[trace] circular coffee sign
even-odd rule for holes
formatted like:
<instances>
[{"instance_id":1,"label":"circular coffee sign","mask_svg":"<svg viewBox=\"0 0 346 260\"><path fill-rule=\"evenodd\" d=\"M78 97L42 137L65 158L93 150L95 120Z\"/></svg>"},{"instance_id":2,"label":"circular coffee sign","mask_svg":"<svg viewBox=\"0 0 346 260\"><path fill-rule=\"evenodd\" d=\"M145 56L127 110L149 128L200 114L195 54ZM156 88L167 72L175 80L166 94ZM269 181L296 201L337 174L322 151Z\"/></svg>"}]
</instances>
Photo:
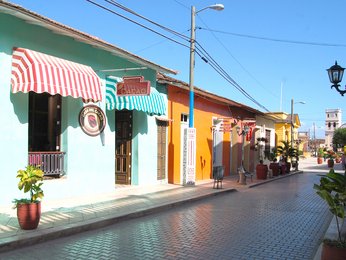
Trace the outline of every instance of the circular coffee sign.
<instances>
[{"instance_id":1,"label":"circular coffee sign","mask_svg":"<svg viewBox=\"0 0 346 260\"><path fill-rule=\"evenodd\" d=\"M104 130L106 122L105 114L104 113L100 107L93 105L87 105L80 111L79 118L79 122L82 129L87 135L92 136L96 136L98 135Z\"/></svg>"}]
</instances>

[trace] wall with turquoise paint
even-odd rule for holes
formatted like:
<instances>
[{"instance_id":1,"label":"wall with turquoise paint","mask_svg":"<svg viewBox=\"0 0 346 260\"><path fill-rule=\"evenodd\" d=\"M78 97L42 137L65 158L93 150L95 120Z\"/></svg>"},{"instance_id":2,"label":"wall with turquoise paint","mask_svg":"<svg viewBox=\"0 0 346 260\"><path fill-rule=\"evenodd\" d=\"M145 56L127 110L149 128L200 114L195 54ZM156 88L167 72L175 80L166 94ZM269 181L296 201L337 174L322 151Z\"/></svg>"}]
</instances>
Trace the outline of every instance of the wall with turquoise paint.
<instances>
[{"instance_id":1,"label":"wall with turquoise paint","mask_svg":"<svg viewBox=\"0 0 346 260\"><path fill-rule=\"evenodd\" d=\"M23 22L19 19L6 14L0 14L0 25L11 24L11 26L0 26L0 70L1 74L0 81L1 90L0 101L0 119L3 124L0 140L1 145L0 154L1 162L9 162L0 164L1 179L0 186L2 193L0 197L0 205L9 203L21 194L17 189L16 171L27 164L28 144L28 94L20 93L12 94L10 86L12 47L19 47L27 48L90 66L96 70L101 79L107 75L97 70L105 69L139 67L138 65L104 51L76 41L65 36L55 34L48 30L41 27ZM66 152L66 167L67 173L66 178L44 181L45 200L51 200L74 196L82 196L114 190L115 146L115 120L114 111L106 111L107 123L104 133L96 137L87 136L79 127L78 116L83 105L82 100L64 96L62 103L62 128L61 151ZM134 125L138 127L137 134L134 140L138 161L137 170L134 166L136 184L147 183L155 179L156 165L153 161L156 156L156 129L154 129L154 118L148 117L150 123L146 126L142 124L146 114L138 112L135 117ZM146 70L142 73L147 77L154 79L156 74L154 70ZM105 112L105 101L97 103ZM105 98L104 83L102 89ZM144 132L146 128L152 133ZM142 179L142 169L145 175ZM123 76L118 74L114 76Z\"/></svg>"},{"instance_id":2,"label":"wall with turquoise paint","mask_svg":"<svg viewBox=\"0 0 346 260\"><path fill-rule=\"evenodd\" d=\"M133 154L132 159L132 178L133 184L141 185L152 184L157 183L157 134L156 121L155 116L150 116L143 112L138 111L134 111L133 116L133 123L134 129L133 135L132 150Z\"/></svg>"}]
</instances>

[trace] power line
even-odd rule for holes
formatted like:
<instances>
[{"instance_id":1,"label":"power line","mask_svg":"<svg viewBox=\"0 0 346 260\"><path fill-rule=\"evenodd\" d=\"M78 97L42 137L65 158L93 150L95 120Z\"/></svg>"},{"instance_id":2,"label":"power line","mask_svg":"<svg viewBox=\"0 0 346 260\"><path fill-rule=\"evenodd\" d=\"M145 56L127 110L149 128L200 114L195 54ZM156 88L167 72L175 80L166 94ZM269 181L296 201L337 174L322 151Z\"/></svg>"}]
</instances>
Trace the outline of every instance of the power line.
<instances>
[{"instance_id":1,"label":"power line","mask_svg":"<svg viewBox=\"0 0 346 260\"><path fill-rule=\"evenodd\" d=\"M270 111L258 102L249 94L234 80L227 73L202 47L201 45L196 42L199 46L202 51L209 59L209 60L204 57L198 51L197 47L195 51L198 56L199 56L211 66L216 72L237 89L246 97L260 107L269 112ZM190 49L190 47L169 37L150 28L121 14L91 0L85 0L101 8L133 23L146 29L167 39ZM161 28L162 29L167 31L181 38L186 39L186 37L190 41L191 39L181 34L148 19L125 7L112 0L103 0L123 10L139 17Z\"/></svg>"},{"instance_id":2,"label":"power line","mask_svg":"<svg viewBox=\"0 0 346 260\"><path fill-rule=\"evenodd\" d=\"M120 4L113 0L103 0L119 8L136 16L159 27L160 28L169 32L181 38L186 40L190 40L191 39L187 36L162 25L147 18L128 8Z\"/></svg>"},{"instance_id":3,"label":"power line","mask_svg":"<svg viewBox=\"0 0 346 260\"><path fill-rule=\"evenodd\" d=\"M210 31L213 36L226 51L236 62L255 82L265 90L271 93L274 97L278 98L278 96L276 95L271 91L265 88L261 82L251 73L243 66L240 62L230 51L220 40L215 34L213 31ZM199 17L203 24L209 29L209 28L205 22L204 22L202 18ZM197 28L201 29L203 28L199 27Z\"/></svg>"},{"instance_id":4,"label":"power line","mask_svg":"<svg viewBox=\"0 0 346 260\"><path fill-rule=\"evenodd\" d=\"M239 85L223 68L219 65L203 47L197 42L196 42L198 51L199 50L202 49L202 51L209 59L209 60L197 53L203 60L208 62L208 64L212 66L219 74L220 75L232 85L246 97L260 107L269 112L269 111L266 107L262 105L257 101ZM211 61L210 63L207 61Z\"/></svg>"},{"instance_id":5,"label":"power line","mask_svg":"<svg viewBox=\"0 0 346 260\"><path fill-rule=\"evenodd\" d=\"M329 47L346 47L346 44L323 43L313 42L308 42L293 40L278 39L274 38L257 36L252 35L242 34L230 32L223 31L206 28L199 28L201 29L209 31L214 32L231 35L245 38L249 38L253 39L271 41L278 42L295 44L308 45L320 46Z\"/></svg>"},{"instance_id":6,"label":"power line","mask_svg":"<svg viewBox=\"0 0 346 260\"><path fill-rule=\"evenodd\" d=\"M91 0L85 0L107 11L133 23L154 33L158 35L176 43L185 47L189 48L189 46L175 40L167 36L152 29L144 25L129 18L114 11L106 7L95 2Z\"/></svg>"}]
</instances>

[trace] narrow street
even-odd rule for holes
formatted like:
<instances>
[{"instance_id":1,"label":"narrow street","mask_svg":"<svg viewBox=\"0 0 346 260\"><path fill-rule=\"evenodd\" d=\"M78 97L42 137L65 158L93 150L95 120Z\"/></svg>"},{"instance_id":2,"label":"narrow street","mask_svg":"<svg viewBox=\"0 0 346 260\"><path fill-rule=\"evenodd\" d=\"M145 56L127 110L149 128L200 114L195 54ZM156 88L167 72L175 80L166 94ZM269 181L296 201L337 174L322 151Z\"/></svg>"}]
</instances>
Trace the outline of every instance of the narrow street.
<instances>
[{"instance_id":1,"label":"narrow street","mask_svg":"<svg viewBox=\"0 0 346 260\"><path fill-rule=\"evenodd\" d=\"M253 188L226 194L192 203L157 214L122 222L106 228L48 242L2 254L0 254L0 259L170 259L312 259L330 222L332 217L329 213L325 204L315 193L312 185L320 180L316 173L307 172L285 178Z\"/></svg>"}]
</instances>

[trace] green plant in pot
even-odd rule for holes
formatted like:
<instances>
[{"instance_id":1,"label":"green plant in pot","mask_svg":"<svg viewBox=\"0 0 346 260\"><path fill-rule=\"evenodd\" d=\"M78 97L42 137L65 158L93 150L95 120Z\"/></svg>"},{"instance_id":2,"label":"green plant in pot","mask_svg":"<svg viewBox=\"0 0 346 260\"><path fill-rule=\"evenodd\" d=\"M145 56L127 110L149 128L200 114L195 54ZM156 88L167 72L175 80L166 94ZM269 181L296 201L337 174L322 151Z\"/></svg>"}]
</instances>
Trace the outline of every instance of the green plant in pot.
<instances>
[{"instance_id":1,"label":"green plant in pot","mask_svg":"<svg viewBox=\"0 0 346 260\"><path fill-rule=\"evenodd\" d=\"M282 145L278 146L277 147L277 151L279 155L281 155L286 165L286 172L289 172L291 167L291 164L292 158L296 158L298 153L297 154L297 149L292 147L290 143L287 141L281 141ZM289 163L288 159L290 159L291 160Z\"/></svg>"},{"instance_id":2,"label":"green plant in pot","mask_svg":"<svg viewBox=\"0 0 346 260\"><path fill-rule=\"evenodd\" d=\"M277 161L277 148L275 147L273 148L272 149L271 153L269 153L268 157L271 162L269 165L269 169L273 170L272 171L272 175L274 176L278 176L279 174L279 167L280 167L278 162Z\"/></svg>"},{"instance_id":3,"label":"green plant in pot","mask_svg":"<svg viewBox=\"0 0 346 260\"><path fill-rule=\"evenodd\" d=\"M320 148L318 149L317 162L318 164L322 164L323 162L324 153L322 148Z\"/></svg>"},{"instance_id":4,"label":"green plant in pot","mask_svg":"<svg viewBox=\"0 0 346 260\"><path fill-rule=\"evenodd\" d=\"M337 235L337 239L325 239L323 243L322 255L322 259L346 259L346 237L341 232L345 217L346 195L346 175L344 174L336 173L332 168L326 176L321 177L319 185L314 184L314 189L316 189L318 194L321 198L327 202L329 209L334 216L336 221L338 234Z\"/></svg>"},{"instance_id":5,"label":"green plant in pot","mask_svg":"<svg viewBox=\"0 0 346 260\"><path fill-rule=\"evenodd\" d=\"M15 205L14 206L17 210L17 216L19 224L21 228L27 230L32 229L36 229L39 223L41 214L41 200L44 195L43 191L41 187L43 183L43 178L44 172L37 166L29 165L24 169L18 170L16 178L19 178L18 189L24 191L24 193L29 193L30 197L28 198L16 199L13 201Z\"/></svg>"},{"instance_id":6,"label":"green plant in pot","mask_svg":"<svg viewBox=\"0 0 346 260\"><path fill-rule=\"evenodd\" d=\"M327 163L329 168L332 168L334 165L334 159L336 158L336 154L333 150L329 150L328 152L327 150L326 157L327 159L328 157Z\"/></svg>"}]
</instances>

